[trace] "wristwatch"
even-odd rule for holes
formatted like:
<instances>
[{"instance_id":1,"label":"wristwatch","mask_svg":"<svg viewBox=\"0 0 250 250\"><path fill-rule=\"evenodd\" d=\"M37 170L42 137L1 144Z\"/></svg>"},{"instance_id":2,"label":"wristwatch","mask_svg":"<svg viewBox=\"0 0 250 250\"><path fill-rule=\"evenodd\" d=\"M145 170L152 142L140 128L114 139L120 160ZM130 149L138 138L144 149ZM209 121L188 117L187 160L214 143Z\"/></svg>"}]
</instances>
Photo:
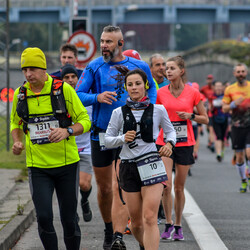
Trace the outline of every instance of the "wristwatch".
<instances>
[{"instance_id":1,"label":"wristwatch","mask_svg":"<svg viewBox=\"0 0 250 250\"><path fill-rule=\"evenodd\" d=\"M70 137L73 133L74 132L72 128L70 126L69 128L68 126L67 131L69 134Z\"/></svg>"},{"instance_id":2,"label":"wristwatch","mask_svg":"<svg viewBox=\"0 0 250 250\"><path fill-rule=\"evenodd\" d=\"M194 120L195 116L194 112L192 115L191 113L191 117L190 120Z\"/></svg>"}]
</instances>

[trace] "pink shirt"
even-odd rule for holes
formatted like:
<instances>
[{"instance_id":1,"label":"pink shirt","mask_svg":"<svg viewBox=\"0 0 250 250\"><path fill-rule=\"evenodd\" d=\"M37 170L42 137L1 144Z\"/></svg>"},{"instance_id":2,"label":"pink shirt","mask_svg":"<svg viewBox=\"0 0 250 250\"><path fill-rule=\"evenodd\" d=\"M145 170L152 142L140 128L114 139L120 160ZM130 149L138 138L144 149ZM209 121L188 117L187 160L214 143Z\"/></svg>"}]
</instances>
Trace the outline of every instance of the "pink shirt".
<instances>
[{"instance_id":1,"label":"pink shirt","mask_svg":"<svg viewBox=\"0 0 250 250\"><path fill-rule=\"evenodd\" d=\"M196 89L186 84L182 92L179 97L175 97L171 94L169 89L169 85L161 88L157 92L157 97L156 104L162 104L166 109L168 113L170 119L174 126L177 133L177 140L176 147L186 146L190 146L195 145L195 140L192 126L192 122L188 119L189 120L184 120L180 119L176 112L176 111L180 111L184 112L193 113L193 109L201 100L201 95ZM161 130L158 138L156 144L160 145L164 145L163 136L163 131Z\"/></svg>"}]
</instances>

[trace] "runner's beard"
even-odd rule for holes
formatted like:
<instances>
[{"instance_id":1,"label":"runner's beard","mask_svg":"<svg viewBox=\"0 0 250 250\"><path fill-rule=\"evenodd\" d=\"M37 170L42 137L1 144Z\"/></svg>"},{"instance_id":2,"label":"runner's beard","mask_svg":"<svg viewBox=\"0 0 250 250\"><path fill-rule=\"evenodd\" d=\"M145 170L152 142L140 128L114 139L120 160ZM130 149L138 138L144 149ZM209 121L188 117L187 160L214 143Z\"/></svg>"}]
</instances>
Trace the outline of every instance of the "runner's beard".
<instances>
[{"instance_id":1,"label":"runner's beard","mask_svg":"<svg viewBox=\"0 0 250 250\"><path fill-rule=\"evenodd\" d=\"M117 46L113 51L109 51L109 55L103 55L103 59L107 64L109 62L115 57L119 54L119 49Z\"/></svg>"},{"instance_id":2,"label":"runner's beard","mask_svg":"<svg viewBox=\"0 0 250 250\"><path fill-rule=\"evenodd\" d=\"M237 77L237 79L238 83L239 81L239 84L243 84L246 78L245 76L241 76Z\"/></svg>"}]
</instances>

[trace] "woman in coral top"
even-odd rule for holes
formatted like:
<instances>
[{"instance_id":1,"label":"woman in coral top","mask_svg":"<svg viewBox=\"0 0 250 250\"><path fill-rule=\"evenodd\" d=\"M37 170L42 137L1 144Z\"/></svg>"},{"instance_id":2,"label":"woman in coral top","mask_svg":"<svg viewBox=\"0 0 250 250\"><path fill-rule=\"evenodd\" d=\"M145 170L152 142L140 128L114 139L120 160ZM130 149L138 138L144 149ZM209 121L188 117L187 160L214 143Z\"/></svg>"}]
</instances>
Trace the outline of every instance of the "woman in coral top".
<instances>
[{"instance_id":1,"label":"woman in coral top","mask_svg":"<svg viewBox=\"0 0 250 250\"><path fill-rule=\"evenodd\" d=\"M164 105L169 115L169 117L176 131L177 141L171 158L162 157L165 165L168 177L167 186L164 191L163 202L166 219L165 231L161 235L161 239L171 239L172 235L174 240L184 240L181 223L182 214L185 202L184 189L185 182L190 166L194 163L193 152L193 147L195 144L195 140L192 125L192 120L202 124L208 124L208 119L207 114L202 101L200 93L194 88L184 83L187 82L184 61L180 55L167 59L167 69L166 71L168 80L170 80L171 84L159 89L157 93L157 99L156 103ZM174 183L175 199L174 203L175 215L175 222L174 224L171 216L172 206L171 190L172 188L172 176L173 160L175 163L175 179ZM159 145L164 145L164 136L162 130L156 143ZM198 114L194 114L192 110L196 107Z\"/></svg>"}]
</instances>

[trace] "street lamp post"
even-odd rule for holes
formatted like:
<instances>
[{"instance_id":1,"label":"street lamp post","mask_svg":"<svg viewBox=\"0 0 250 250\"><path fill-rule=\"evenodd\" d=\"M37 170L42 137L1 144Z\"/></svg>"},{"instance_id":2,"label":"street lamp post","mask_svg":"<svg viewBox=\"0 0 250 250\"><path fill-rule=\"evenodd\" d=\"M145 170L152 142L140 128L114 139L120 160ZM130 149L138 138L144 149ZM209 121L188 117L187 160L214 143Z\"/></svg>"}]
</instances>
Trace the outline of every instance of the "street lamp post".
<instances>
[{"instance_id":1,"label":"street lamp post","mask_svg":"<svg viewBox=\"0 0 250 250\"><path fill-rule=\"evenodd\" d=\"M10 113L9 106L10 108L9 95L10 80L9 71L9 43L10 39L9 34L9 0L6 0L6 51L6 80L7 94L7 98L6 123L6 134L7 132L6 139L6 150L9 151L10 149Z\"/></svg>"},{"instance_id":2,"label":"street lamp post","mask_svg":"<svg viewBox=\"0 0 250 250\"><path fill-rule=\"evenodd\" d=\"M9 151L10 149L10 102L9 98L10 80L10 74L9 53L10 47L21 42L21 40L20 38L14 39L12 40L12 44L10 45L9 25L9 0L6 0L6 12L5 27L5 31L3 32L5 36L5 44L1 42L0 44L1 45L4 51L5 63L6 81L7 97L6 95L7 100L6 111L6 150Z\"/></svg>"}]
</instances>

